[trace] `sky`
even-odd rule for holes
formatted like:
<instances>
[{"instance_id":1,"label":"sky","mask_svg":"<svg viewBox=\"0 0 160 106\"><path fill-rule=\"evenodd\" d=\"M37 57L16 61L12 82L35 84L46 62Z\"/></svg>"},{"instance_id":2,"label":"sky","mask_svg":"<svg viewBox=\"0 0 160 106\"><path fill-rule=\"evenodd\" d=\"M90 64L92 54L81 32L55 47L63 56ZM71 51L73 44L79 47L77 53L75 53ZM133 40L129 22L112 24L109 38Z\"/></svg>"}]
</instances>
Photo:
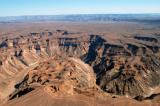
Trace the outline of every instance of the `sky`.
<instances>
[{"instance_id":1,"label":"sky","mask_svg":"<svg viewBox=\"0 0 160 106\"><path fill-rule=\"evenodd\" d=\"M160 13L160 0L0 0L0 16L13 16L32 15L55 15L74 14L112 14L131 13Z\"/></svg>"}]
</instances>

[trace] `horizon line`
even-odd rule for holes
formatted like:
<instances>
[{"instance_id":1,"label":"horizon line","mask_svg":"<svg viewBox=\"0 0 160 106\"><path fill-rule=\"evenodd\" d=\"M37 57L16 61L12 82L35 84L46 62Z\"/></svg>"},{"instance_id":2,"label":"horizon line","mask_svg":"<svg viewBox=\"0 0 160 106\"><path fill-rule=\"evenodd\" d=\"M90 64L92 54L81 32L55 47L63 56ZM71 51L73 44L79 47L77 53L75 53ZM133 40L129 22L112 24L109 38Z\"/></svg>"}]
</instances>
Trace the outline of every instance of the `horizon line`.
<instances>
[{"instance_id":1,"label":"horizon line","mask_svg":"<svg viewBox=\"0 0 160 106\"><path fill-rule=\"evenodd\" d=\"M24 15L12 15L0 16L1 17L17 17L30 16L61 16L74 15L128 15L126 14L135 15L160 15L160 12L156 13L158 12L153 13L155 12L151 13L152 12L148 13L80 13L66 14L41 14L37 15L39 14L35 15L30 15L32 14Z\"/></svg>"}]
</instances>

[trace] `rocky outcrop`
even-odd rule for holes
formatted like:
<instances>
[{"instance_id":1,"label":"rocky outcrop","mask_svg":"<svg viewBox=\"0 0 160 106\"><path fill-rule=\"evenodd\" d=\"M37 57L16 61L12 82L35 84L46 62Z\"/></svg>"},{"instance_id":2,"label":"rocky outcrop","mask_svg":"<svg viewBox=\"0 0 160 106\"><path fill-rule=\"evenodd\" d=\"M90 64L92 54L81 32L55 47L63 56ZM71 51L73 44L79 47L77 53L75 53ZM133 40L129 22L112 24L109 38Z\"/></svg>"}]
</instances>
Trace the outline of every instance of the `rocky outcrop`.
<instances>
[{"instance_id":1,"label":"rocky outcrop","mask_svg":"<svg viewBox=\"0 0 160 106\"><path fill-rule=\"evenodd\" d=\"M94 73L91 67L80 60L79 59L71 58L67 58L57 57L52 60L42 62L36 67L27 74L23 81L16 85L15 84L16 90L10 97L10 99L14 99L15 97L19 97L37 88L37 87L41 87L44 86L48 88L46 89L50 89L55 96L70 95L78 94L80 93L86 95L92 95L101 94L101 91L96 84L96 81Z\"/></svg>"}]
</instances>

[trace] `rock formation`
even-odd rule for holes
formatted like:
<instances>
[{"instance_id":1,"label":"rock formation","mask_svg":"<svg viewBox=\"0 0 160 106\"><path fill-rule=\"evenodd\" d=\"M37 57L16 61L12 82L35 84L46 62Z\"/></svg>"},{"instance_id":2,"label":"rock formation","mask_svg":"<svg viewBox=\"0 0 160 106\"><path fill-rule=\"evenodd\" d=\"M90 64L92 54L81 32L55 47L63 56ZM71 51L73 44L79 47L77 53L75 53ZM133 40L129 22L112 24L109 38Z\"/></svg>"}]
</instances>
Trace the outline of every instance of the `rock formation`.
<instances>
[{"instance_id":1,"label":"rock formation","mask_svg":"<svg viewBox=\"0 0 160 106\"><path fill-rule=\"evenodd\" d=\"M90 97L95 97L99 99L108 98L111 94L110 98L112 97L125 96L133 98L137 100L147 100L151 98L155 99L159 97L159 93L155 92L155 88L159 88L160 80L160 45L160 38L156 35L148 36L134 35L136 36L124 37L118 38L113 40L105 35L88 34L84 37L85 33L69 33L68 31L58 30L55 32L33 32L28 34L28 35L16 37L11 39L1 40L0 45L0 50L3 52L0 52L0 99L4 101L5 100L12 100L18 98L27 94L32 91L42 88L46 90L55 96L73 96L81 94Z\"/></svg>"},{"instance_id":2,"label":"rock formation","mask_svg":"<svg viewBox=\"0 0 160 106\"><path fill-rule=\"evenodd\" d=\"M129 95L133 97L140 96L146 96L151 93L151 89L152 89L158 86L159 86L160 82L158 79L160 78L160 74L159 70L160 66L159 53L159 45L160 43L158 38L146 37L139 37L137 36L132 38L128 38L127 40L119 42L113 44L108 42L104 39L99 36L95 35L94 38L92 34L91 39L92 39L90 45L89 50L85 58L84 57L84 61L92 66L96 74L97 78L97 83L104 91L117 94L118 95ZM142 41L147 41L147 43ZM130 41L131 42L126 42L126 41ZM153 43L152 45L150 44Z\"/></svg>"}]
</instances>

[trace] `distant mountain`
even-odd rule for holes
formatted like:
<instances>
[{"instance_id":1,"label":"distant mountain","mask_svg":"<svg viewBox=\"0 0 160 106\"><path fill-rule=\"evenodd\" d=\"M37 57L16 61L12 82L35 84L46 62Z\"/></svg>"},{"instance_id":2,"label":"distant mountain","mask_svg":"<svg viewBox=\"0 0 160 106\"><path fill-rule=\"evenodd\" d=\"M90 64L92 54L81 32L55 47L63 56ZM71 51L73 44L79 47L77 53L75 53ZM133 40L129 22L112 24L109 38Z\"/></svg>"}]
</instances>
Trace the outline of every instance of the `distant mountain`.
<instances>
[{"instance_id":1,"label":"distant mountain","mask_svg":"<svg viewBox=\"0 0 160 106\"><path fill-rule=\"evenodd\" d=\"M32 22L49 21L129 21L133 22L137 21L142 22L160 22L160 14L83 14L79 15L45 15L29 16L12 16L0 17L0 21L1 23L5 22L3 23L10 22Z\"/></svg>"}]
</instances>

